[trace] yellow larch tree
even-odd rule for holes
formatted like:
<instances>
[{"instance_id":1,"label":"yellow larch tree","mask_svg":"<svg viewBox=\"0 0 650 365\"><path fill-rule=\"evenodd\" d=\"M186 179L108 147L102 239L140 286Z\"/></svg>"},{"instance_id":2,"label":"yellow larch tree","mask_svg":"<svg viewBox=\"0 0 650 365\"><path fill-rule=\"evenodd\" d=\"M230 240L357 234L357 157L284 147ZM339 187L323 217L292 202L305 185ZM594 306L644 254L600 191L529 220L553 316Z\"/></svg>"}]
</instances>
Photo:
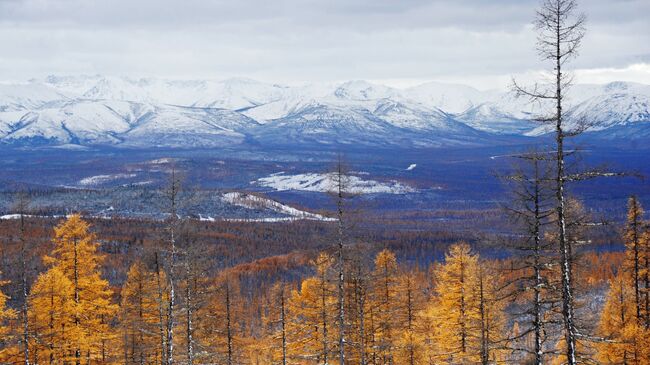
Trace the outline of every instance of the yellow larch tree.
<instances>
[{"instance_id":1,"label":"yellow larch tree","mask_svg":"<svg viewBox=\"0 0 650 365\"><path fill-rule=\"evenodd\" d=\"M117 310L117 306L112 303L112 293L108 281L102 278L100 272L100 265L104 257L97 252L98 246L95 235L89 232L89 224L78 215L73 215L54 228L54 248L51 255L45 256L43 262L53 268L58 269L72 284L72 304L69 312L65 313L67 321L66 330L75 334L71 338L71 345L75 364L94 360L106 362L109 356L107 344L114 336L110 324Z\"/></svg>"},{"instance_id":2,"label":"yellow larch tree","mask_svg":"<svg viewBox=\"0 0 650 365\"><path fill-rule=\"evenodd\" d=\"M288 342L287 346L288 358L292 364L329 364L335 355L336 331L336 304L335 287L330 277L334 261L328 254L320 254L314 263L316 271L315 276L303 280L298 290L291 291L288 307L290 314L287 324L287 332Z\"/></svg>"},{"instance_id":3,"label":"yellow larch tree","mask_svg":"<svg viewBox=\"0 0 650 365\"><path fill-rule=\"evenodd\" d=\"M638 348L638 340L636 336L640 328L637 323L636 316L635 299L634 288L629 277L629 273L624 271L620 271L617 276L610 280L610 287L601 316L598 328L598 334L607 340L597 344L597 361L602 364L629 364L640 363L636 359L641 355Z\"/></svg>"},{"instance_id":4,"label":"yellow larch tree","mask_svg":"<svg viewBox=\"0 0 650 365\"><path fill-rule=\"evenodd\" d=\"M395 340L395 364L412 365L420 364L424 362L424 358L426 342L426 338L425 334L428 330L422 312L426 302L422 284L426 280L420 272L414 268L409 270L402 270L397 279L397 291L396 310L394 318Z\"/></svg>"},{"instance_id":5,"label":"yellow larch tree","mask_svg":"<svg viewBox=\"0 0 650 365\"><path fill-rule=\"evenodd\" d=\"M634 196L629 198L627 220L624 235L624 240L626 248L626 253L625 270L630 273L628 276L631 281L634 292L633 294L635 319L640 323L642 320L642 288L644 272L644 251L642 243L643 229L643 218L644 212L638 199Z\"/></svg>"},{"instance_id":6,"label":"yellow larch tree","mask_svg":"<svg viewBox=\"0 0 650 365\"><path fill-rule=\"evenodd\" d=\"M30 303L29 319L34 341L30 342L30 351L33 363L38 364L70 363L74 361L73 350L74 337L80 334L71 324L69 315L75 311L73 297L74 289L72 283L58 267L53 267L47 271L39 275L34 283L29 297Z\"/></svg>"},{"instance_id":7,"label":"yellow larch tree","mask_svg":"<svg viewBox=\"0 0 650 365\"><path fill-rule=\"evenodd\" d=\"M264 363L285 365L289 363L289 354L288 350L289 340L289 319L291 315L289 308L290 290L287 284L283 281L274 284L268 292L263 305L262 321L263 325L263 334L264 338L259 340L254 349L257 353L256 357Z\"/></svg>"},{"instance_id":8,"label":"yellow larch tree","mask_svg":"<svg viewBox=\"0 0 650 365\"><path fill-rule=\"evenodd\" d=\"M248 355L246 346L246 342L242 333L244 326L242 325L243 317L241 291L238 280L234 275L224 274L216 279L212 289L210 302L196 313L196 317L202 319L196 323L196 346L204 350L204 354L197 356L197 361L230 365L239 364L244 364ZM196 348L198 353L200 349Z\"/></svg>"},{"instance_id":9,"label":"yellow larch tree","mask_svg":"<svg viewBox=\"0 0 650 365\"><path fill-rule=\"evenodd\" d=\"M147 268L141 261L136 261L130 268L127 275L127 279L122 288L119 317L120 326L118 335L122 346L123 364L159 364L162 360L159 330L160 326L159 305L157 298L157 284L155 274Z\"/></svg>"},{"instance_id":10,"label":"yellow larch tree","mask_svg":"<svg viewBox=\"0 0 650 365\"><path fill-rule=\"evenodd\" d=\"M479 328L480 331L479 336L481 343L480 347L482 364L492 364L503 363L506 355L505 347L507 338L504 332L506 325L505 304L502 299L500 289L502 285L498 277L496 269L492 266L490 262L480 262L478 269L478 287L474 289L477 293L478 300L480 321Z\"/></svg>"},{"instance_id":11,"label":"yellow larch tree","mask_svg":"<svg viewBox=\"0 0 650 365\"><path fill-rule=\"evenodd\" d=\"M476 363L480 361L479 350L480 344L474 331L481 315L478 310L476 291L473 289L477 287L478 256L472 252L469 245L461 242L450 247L446 255L444 264L438 266L435 271L436 283L433 301L430 306L429 313L434 324L434 347L432 351L441 362L450 363Z\"/></svg>"},{"instance_id":12,"label":"yellow larch tree","mask_svg":"<svg viewBox=\"0 0 650 365\"><path fill-rule=\"evenodd\" d=\"M8 321L14 318L16 314L12 309L8 308L6 304L8 298L0 289L0 360L2 360L4 356L3 352L5 352L6 341L8 338L10 331L10 326ZM8 282L5 281L0 281L0 288ZM0 276L2 274L0 271Z\"/></svg>"},{"instance_id":13,"label":"yellow larch tree","mask_svg":"<svg viewBox=\"0 0 650 365\"><path fill-rule=\"evenodd\" d=\"M502 334L503 307L496 301L494 278L490 273L480 267L478 254L475 254L467 243L458 243L450 247L446 255L444 264L438 266L435 271L436 285L433 299L425 313L431 318L434 334L430 357L441 363L453 364L460 363L492 363L499 360L500 356L495 345Z\"/></svg>"},{"instance_id":14,"label":"yellow larch tree","mask_svg":"<svg viewBox=\"0 0 650 365\"><path fill-rule=\"evenodd\" d=\"M390 364L394 363L394 343L397 330L395 325L394 318L397 308L397 279L399 275L397 261L394 253L389 250L385 249L377 254L374 264L375 268L373 274L373 279L374 285L372 289L371 312L373 317L370 322L372 323L372 341L371 348L374 350L370 357L378 364Z\"/></svg>"}]
</instances>

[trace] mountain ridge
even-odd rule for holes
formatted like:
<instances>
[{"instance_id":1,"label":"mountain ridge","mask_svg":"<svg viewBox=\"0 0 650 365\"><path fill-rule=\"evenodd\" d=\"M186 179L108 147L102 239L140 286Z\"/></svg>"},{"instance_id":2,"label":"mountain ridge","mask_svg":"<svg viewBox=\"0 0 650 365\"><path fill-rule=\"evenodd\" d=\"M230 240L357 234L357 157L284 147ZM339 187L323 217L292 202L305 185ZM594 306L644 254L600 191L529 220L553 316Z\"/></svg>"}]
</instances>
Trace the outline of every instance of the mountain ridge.
<instances>
[{"instance_id":1,"label":"mountain ridge","mask_svg":"<svg viewBox=\"0 0 650 365\"><path fill-rule=\"evenodd\" d=\"M338 83L288 86L241 78L222 80L170 80L150 78L135 79L95 75L91 76L52 76L19 84L0 84L0 143L29 145L34 143L158 147L216 147L241 144L252 141L268 144L337 144L431 146L487 144L499 140L499 136L536 137L552 131L531 121L545 112L546 108L502 91L481 91L468 86L431 82L403 89L357 80ZM568 94L573 106L568 109L569 127L577 128L580 121L588 121L590 136L616 138L643 138L650 127L650 85L626 82L614 82L603 85L576 85ZM617 133L607 136L609 129Z\"/></svg>"}]
</instances>

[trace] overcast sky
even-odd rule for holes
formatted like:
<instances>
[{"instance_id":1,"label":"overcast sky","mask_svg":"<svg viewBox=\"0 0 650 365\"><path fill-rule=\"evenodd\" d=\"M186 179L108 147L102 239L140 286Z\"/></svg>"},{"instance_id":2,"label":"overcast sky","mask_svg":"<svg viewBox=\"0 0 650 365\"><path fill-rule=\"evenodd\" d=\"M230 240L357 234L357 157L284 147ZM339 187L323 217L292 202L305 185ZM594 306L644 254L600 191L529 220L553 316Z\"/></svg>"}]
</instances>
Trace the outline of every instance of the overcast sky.
<instances>
[{"instance_id":1,"label":"overcast sky","mask_svg":"<svg viewBox=\"0 0 650 365\"><path fill-rule=\"evenodd\" d=\"M113 76L217 79L243 77L288 84L364 79L396 86L405 86L433 80L465 83L481 88L503 87L513 75L528 78L546 66L536 60L534 29L530 26L538 0L186 0L0 0L0 80L24 80L54 74L104 74ZM573 63L579 82L638 81L650 84L650 0L581 0L581 8L588 16L588 33L579 59Z\"/></svg>"}]
</instances>

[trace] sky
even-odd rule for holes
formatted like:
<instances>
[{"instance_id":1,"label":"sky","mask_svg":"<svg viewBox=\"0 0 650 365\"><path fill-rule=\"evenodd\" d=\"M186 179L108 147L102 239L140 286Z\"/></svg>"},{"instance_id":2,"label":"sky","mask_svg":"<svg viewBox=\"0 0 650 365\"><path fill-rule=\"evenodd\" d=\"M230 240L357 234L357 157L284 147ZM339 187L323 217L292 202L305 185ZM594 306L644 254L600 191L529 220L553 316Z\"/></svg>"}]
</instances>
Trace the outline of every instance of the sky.
<instances>
[{"instance_id":1,"label":"sky","mask_svg":"<svg viewBox=\"0 0 650 365\"><path fill-rule=\"evenodd\" d=\"M299 84L363 79L398 87L404 87L430 81L461 83L483 89L504 88L514 76L525 81L534 79L550 66L539 61L535 49L535 29L531 26L539 0L72 0L0 0L0 81L21 81L51 75L97 74L132 77L157 77L175 79L220 79L242 77L285 84ZM650 0L580 0L580 8L588 17L588 30L579 57L569 65L580 83L604 83L612 81L635 81L650 84Z\"/></svg>"}]
</instances>

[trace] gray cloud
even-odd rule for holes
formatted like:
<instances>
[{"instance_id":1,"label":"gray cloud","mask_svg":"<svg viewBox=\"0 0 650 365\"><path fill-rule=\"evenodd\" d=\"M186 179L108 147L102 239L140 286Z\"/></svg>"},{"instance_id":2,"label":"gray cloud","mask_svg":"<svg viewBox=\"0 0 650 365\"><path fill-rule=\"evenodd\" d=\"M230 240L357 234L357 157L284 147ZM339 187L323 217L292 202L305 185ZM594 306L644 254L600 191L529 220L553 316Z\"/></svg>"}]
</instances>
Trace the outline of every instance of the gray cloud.
<instances>
[{"instance_id":1,"label":"gray cloud","mask_svg":"<svg viewBox=\"0 0 650 365\"><path fill-rule=\"evenodd\" d=\"M530 26L538 0L532 0L257 0L156 0L0 0L0 79L21 79L55 73L103 73L112 75L221 78L233 76L244 76L281 82L301 82L352 79L430 80L435 79L461 80L483 87L490 87L491 80L501 80L505 75L527 73L544 67L536 59L534 47L535 36ZM589 16L589 31L580 57L573 66L580 69L625 69L632 64L649 63L650 45L650 24L647 20L650 4L647 0L582 0L582 9Z\"/></svg>"}]
</instances>

